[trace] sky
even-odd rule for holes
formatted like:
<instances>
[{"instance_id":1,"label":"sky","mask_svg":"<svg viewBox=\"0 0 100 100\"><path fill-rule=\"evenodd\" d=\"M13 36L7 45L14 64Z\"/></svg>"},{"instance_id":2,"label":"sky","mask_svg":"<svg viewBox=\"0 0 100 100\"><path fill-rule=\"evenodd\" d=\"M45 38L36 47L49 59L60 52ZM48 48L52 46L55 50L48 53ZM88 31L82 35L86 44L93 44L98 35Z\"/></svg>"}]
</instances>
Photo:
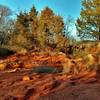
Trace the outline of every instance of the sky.
<instances>
[{"instance_id":1,"label":"sky","mask_svg":"<svg viewBox=\"0 0 100 100\"><path fill-rule=\"evenodd\" d=\"M36 7L37 11L41 12L41 10L42 10L47 6L53 10L54 12L55 13L63 17L65 22L68 16L70 16L74 19L76 20L80 15L81 5L81 1L83 0L0 0L0 4L7 6L16 14L16 12L23 11L29 11L33 5ZM74 26L72 33L73 36L76 36L76 27Z\"/></svg>"},{"instance_id":2,"label":"sky","mask_svg":"<svg viewBox=\"0 0 100 100\"><path fill-rule=\"evenodd\" d=\"M77 19L77 16L78 18L80 13L81 7L81 0L0 0L0 4L6 5L7 6L13 10L13 11L17 12L21 10L29 11L32 6L34 5L38 11L41 11L42 10L47 6L52 9L55 13L60 15L65 19L68 17L66 16L71 16L76 19Z\"/></svg>"}]
</instances>

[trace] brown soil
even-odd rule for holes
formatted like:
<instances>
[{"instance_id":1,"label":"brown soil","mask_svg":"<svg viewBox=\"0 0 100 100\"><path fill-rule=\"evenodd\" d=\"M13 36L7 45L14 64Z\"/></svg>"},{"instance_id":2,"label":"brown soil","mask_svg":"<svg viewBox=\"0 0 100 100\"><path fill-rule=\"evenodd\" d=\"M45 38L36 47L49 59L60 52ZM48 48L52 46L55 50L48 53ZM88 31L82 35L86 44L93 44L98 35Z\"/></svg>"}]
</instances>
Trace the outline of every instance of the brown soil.
<instances>
[{"instance_id":1,"label":"brown soil","mask_svg":"<svg viewBox=\"0 0 100 100\"><path fill-rule=\"evenodd\" d=\"M68 76L64 74L59 73L53 74L40 74L30 73L31 69L30 70L26 70L22 69L14 72L7 72L1 71L0 74L0 100L100 100L100 79L99 75L96 74L96 72L85 72L78 75ZM23 80L23 77L27 75L28 77L29 75L30 80Z\"/></svg>"}]
</instances>

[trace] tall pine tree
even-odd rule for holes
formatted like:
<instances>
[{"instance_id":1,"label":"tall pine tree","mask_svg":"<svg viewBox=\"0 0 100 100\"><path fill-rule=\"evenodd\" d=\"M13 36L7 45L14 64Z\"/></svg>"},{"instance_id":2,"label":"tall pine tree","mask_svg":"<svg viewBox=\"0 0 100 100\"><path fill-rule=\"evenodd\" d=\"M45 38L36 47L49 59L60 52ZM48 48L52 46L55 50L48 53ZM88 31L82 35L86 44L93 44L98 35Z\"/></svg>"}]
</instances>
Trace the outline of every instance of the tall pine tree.
<instances>
[{"instance_id":1,"label":"tall pine tree","mask_svg":"<svg viewBox=\"0 0 100 100\"><path fill-rule=\"evenodd\" d=\"M59 37L63 36L64 23L62 18L60 18L62 17L54 14L54 13L50 8L46 7L41 13L39 21L40 33L39 31L41 38L41 40L44 41L44 45L45 44L52 47L53 45L57 45L58 41L59 41Z\"/></svg>"},{"instance_id":2,"label":"tall pine tree","mask_svg":"<svg viewBox=\"0 0 100 100\"><path fill-rule=\"evenodd\" d=\"M28 20L29 16L26 12L21 12L19 13L21 14L17 15L17 19L15 23L15 31L14 35L11 40L13 42L10 44L14 45L27 49L31 49L32 47L32 42L30 38L33 36L30 34L29 22L29 18Z\"/></svg>"},{"instance_id":3,"label":"tall pine tree","mask_svg":"<svg viewBox=\"0 0 100 100\"><path fill-rule=\"evenodd\" d=\"M35 8L34 6L33 6L30 11L29 14L29 21L30 33L35 37L37 35L38 23L38 12Z\"/></svg>"},{"instance_id":4,"label":"tall pine tree","mask_svg":"<svg viewBox=\"0 0 100 100\"><path fill-rule=\"evenodd\" d=\"M50 27L49 29L50 24L52 21L54 14L52 10L50 8L46 7L43 11L42 10L39 18L39 26L38 31L39 35L38 35L40 43L43 48L45 48L45 45L49 43L48 42L50 38L49 39L50 31Z\"/></svg>"},{"instance_id":5,"label":"tall pine tree","mask_svg":"<svg viewBox=\"0 0 100 100\"><path fill-rule=\"evenodd\" d=\"M100 0L83 0L82 3L83 8L82 9L80 15L81 16L77 19L77 23L76 26L78 31L78 35L83 39L94 38L99 41L100 41Z\"/></svg>"}]
</instances>

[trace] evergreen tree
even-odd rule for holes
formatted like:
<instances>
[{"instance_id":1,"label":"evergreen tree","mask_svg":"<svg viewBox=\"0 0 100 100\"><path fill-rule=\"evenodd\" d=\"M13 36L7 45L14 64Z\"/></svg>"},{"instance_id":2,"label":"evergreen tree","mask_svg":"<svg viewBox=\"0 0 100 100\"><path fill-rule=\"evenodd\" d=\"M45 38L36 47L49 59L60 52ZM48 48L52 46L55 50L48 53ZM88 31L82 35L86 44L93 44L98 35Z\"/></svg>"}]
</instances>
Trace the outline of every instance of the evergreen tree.
<instances>
[{"instance_id":1,"label":"evergreen tree","mask_svg":"<svg viewBox=\"0 0 100 100\"><path fill-rule=\"evenodd\" d=\"M83 0L82 3L83 7L81 11L80 16L77 20L77 24L76 27L77 25L78 34L82 39L91 38L91 37L97 39L95 40L99 40L100 42L100 0Z\"/></svg>"},{"instance_id":2,"label":"evergreen tree","mask_svg":"<svg viewBox=\"0 0 100 100\"><path fill-rule=\"evenodd\" d=\"M34 6L33 6L30 11L29 14L29 22L30 32L33 36L34 35L35 38L37 34L38 24L38 13L35 8Z\"/></svg>"},{"instance_id":3,"label":"evergreen tree","mask_svg":"<svg viewBox=\"0 0 100 100\"><path fill-rule=\"evenodd\" d=\"M28 31L29 31L29 27L28 14L26 13L20 12L20 13L17 17L16 24L15 22L16 32L21 34L25 36L26 36Z\"/></svg>"},{"instance_id":4,"label":"evergreen tree","mask_svg":"<svg viewBox=\"0 0 100 100\"><path fill-rule=\"evenodd\" d=\"M53 48L61 48L59 47L64 48L62 47L66 45L65 44L66 38L65 40L63 29L64 31L64 23L62 17L58 15L55 15L53 11L49 8L47 7L42 11L41 12L39 16L38 13L35 8L34 6L33 6L29 13L21 12L20 13L17 17L17 19L15 23L15 32L13 37L11 41L12 41L12 43L20 46L26 48L34 47L38 47L42 50L44 50L48 47Z\"/></svg>"},{"instance_id":5,"label":"evergreen tree","mask_svg":"<svg viewBox=\"0 0 100 100\"><path fill-rule=\"evenodd\" d=\"M25 13L21 12L20 13L17 17L17 19L15 23L15 31L14 35L11 40L13 42L10 44L14 45L18 45L20 48L20 46L24 48L28 49L32 48L32 41L29 39L32 37L29 30L29 21L28 17L29 17L27 13L23 12Z\"/></svg>"},{"instance_id":6,"label":"evergreen tree","mask_svg":"<svg viewBox=\"0 0 100 100\"><path fill-rule=\"evenodd\" d=\"M39 18L39 22L38 35L40 43L40 44L44 49L45 47L45 45L49 43L46 42L48 41L48 37L50 33L50 27L49 29L50 24L52 21L54 13L53 12L50 8L46 7L43 11L42 10Z\"/></svg>"},{"instance_id":7,"label":"evergreen tree","mask_svg":"<svg viewBox=\"0 0 100 100\"><path fill-rule=\"evenodd\" d=\"M52 48L53 45L57 45L58 41L59 41L59 37L61 37L65 34L63 34L64 24L63 19L59 16L54 14L54 13L50 8L46 7L41 13L39 22L39 26L40 30L39 28L40 33L39 31L40 35L40 40L43 42L40 42L45 44L43 45L51 46Z\"/></svg>"}]
</instances>

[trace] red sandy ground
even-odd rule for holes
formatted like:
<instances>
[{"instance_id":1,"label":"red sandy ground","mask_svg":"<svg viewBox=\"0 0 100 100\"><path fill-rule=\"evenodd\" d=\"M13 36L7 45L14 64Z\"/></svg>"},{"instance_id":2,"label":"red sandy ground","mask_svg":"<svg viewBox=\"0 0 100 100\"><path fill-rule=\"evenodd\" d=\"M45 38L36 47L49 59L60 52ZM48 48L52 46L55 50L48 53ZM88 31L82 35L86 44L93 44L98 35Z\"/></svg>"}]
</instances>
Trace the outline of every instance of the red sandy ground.
<instances>
[{"instance_id":1,"label":"red sandy ground","mask_svg":"<svg viewBox=\"0 0 100 100\"><path fill-rule=\"evenodd\" d=\"M0 72L0 100L100 100L100 80L99 73L97 76L96 72L85 72L78 75L72 76L68 76L60 73L54 74L40 74L30 73L31 68L30 70L22 70L15 72ZM23 80L23 76L24 76L27 75L30 77L30 80Z\"/></svg>"},{"instance_id":2,"label":"red sandy ground","mask_svg":"<svg viewBox=\"0 0 100 100\"><path fill-rule=\"evenodd\" d=\"M41 66L42 65L56 66L59 70L59 67L62 67L60 63L66 59L70 59L70 56L69 58L64 56L62 53L62 55L54 56L56 55L49 56L51 55L41 55L32 53L24 56L20 55L15 55L11 56L6 59L2 60L1 62L5 65L6 69L2 71L0 71L0 100L100 100L100 78L99 71L97 74L95 71L89 72L84 71L79 73L76 75L68 75L60 73L48 74L39 74L31 73L31 67L33 66L37 67L40 63L38 62L41 62ZM6 68L17 68L21 68L15 71L7 71L8 69ZM25 76L29 76L30 79L28 80L23 80L24 75ZM83 65L81 63L79 67ZM24 69L24 67L26 68L30 68L28 69ZM11 63L14 62L14 64ZM15 64L16 62L17 64L17 65ZM75 61L74 62L75 64Z\"/></svg>"}]
</instances>

